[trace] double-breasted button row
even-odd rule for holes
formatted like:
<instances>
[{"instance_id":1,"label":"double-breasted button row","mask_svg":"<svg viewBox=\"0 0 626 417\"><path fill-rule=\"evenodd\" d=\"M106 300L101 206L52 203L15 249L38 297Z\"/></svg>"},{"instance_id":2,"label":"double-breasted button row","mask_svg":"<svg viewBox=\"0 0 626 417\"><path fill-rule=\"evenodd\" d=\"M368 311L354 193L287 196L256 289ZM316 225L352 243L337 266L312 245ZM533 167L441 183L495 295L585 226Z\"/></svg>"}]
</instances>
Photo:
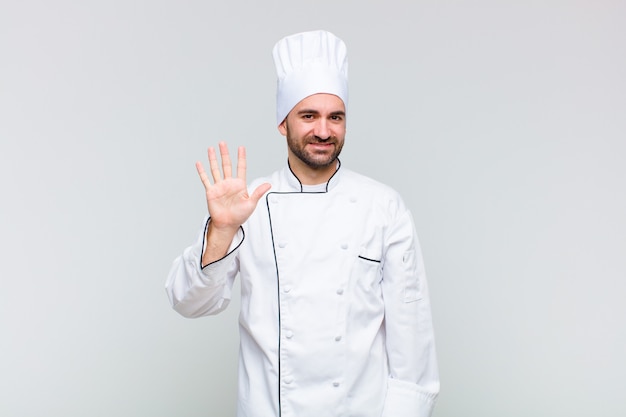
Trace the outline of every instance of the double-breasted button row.
<instances>
[{"instance_id":1,"label":"double-breasted button row","mask_svg":"<svg viewBox=\"0 0 626 417\"><path fill-rule=\"evenodd\" d=\"M286 285L281 288L282 292L286 294L290 293L292 289L292 287L288 285ZM336 294L339 295L343 295L344 293L344 289L342 288L337 288L336 290Z\"/></svg>"},{"instance_id":2,"label":"double-breasted button row","mask_svg":"<svg viewBox=\"0 0 626 417\"><path fill-rule=\"evenodd\" d=\"M290 339L291 339L295 336L294 335L293 331L289 330L285 330L283 334L284 334L285 338ZM338 335L334 337L334 340L337 342L341 341L343 337L341 336L343 335Z\"/></svg>"},{"instance_id":3,"label":"double-breasted button row","mask_svg":"<svg viewBox=\"0 0 626 417\"><path fill-rule=\"evenodd\" d=\"M293 377L289 376L282 378L282 382L287 385L289 385L293 383L294 381ZM333 381L332 384L332 386L336 388L341 386L341 382L339 381Z\"/></svg>"}]
</instances>

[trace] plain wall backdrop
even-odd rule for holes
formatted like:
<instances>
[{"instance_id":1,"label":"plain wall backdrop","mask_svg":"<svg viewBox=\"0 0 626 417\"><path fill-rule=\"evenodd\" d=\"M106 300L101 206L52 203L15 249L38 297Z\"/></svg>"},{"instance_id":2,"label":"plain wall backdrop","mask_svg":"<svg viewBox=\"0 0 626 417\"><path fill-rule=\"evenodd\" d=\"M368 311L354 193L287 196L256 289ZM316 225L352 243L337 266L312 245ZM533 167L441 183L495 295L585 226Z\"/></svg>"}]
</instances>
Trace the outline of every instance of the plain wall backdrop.
<instances>
[{"instance_id":1,"label":"plain wall backdrop","mask_svg":"<svg viewBox=\"0 0 626 417\"><path fill-rule=\"evenodd\" d=\"M206 148L221 140L248 147L249 179L278 169L286 162L286 147L274 121L275 76L270 49L283 36L306 30L328 29L347 42L350 65L350 97L347 141L341 158L345 166L391 185L401 193L413 211L424 254L431 292L442 383L435 417L623 417L626 413L626 162L626 3L617 0L471 1L210 1L136 0L82 1L0 1L0 415L9 417L158 416L166 417L233 416L235 408L238 297L221 316L188 320L171 310L163 286L172 261L196 236L207 208L193 162L206 159Z\"/></svg>"}]
</instances>

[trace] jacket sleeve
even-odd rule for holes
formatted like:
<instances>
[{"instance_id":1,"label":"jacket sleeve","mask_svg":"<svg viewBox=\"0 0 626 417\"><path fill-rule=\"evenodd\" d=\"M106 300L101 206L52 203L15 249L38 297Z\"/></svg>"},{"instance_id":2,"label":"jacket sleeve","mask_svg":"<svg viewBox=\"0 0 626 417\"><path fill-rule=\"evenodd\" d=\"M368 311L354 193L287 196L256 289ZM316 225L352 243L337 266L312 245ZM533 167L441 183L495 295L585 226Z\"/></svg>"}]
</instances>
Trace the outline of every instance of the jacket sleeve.
<instances>
[{"instance_id":1,"label":"jacket sleeve","mask_svg":"<svg viewBox=\"0 0 626 417\"><path fill-rule=\"evenodd\" d=\"M186 317L193 318L216 314L224 310L230 302L233 283L239 269L238 250L244 239L244 233L241 227L233 241L226 256L203 267L201 261L205 246L206 230L211 218L206 218L204 227L193 245L185 249L183 253L174 260L167 279L165 288L171 305L177 312Z\"/></svg>"},{"instance_id":2,"label":"jacket sleeve","mask_svg":"<svg viewBox=\"0 0 626 417\"><path fill-rule=\"evenodd\" d=\"M386 235L386 250L384 255L382 288L385 302L385 322L386 346L390 371L383 417L427 417L431 416L439 390L439 382L432 321L426 278L421 251L410 212L404 209L400 215L393 221Z\"/></svg>"}]
</instances>

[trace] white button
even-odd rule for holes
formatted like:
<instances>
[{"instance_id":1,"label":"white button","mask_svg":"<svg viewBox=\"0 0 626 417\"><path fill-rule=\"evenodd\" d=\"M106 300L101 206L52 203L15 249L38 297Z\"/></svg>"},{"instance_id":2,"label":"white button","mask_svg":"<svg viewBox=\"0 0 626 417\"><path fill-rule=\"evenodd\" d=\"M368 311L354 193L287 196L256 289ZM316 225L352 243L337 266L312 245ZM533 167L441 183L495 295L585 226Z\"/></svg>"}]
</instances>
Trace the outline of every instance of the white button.
<instances>
[{"instance_id":1,"label":"white button","mask_svg":"<svg viewBox=\"0 0 626 417\"><path fill-rule=\"evenodd\" d=\"M291 384L293 382L293 378L289 377L287 377L283 379L284 383L287 384Z\"/></svg>"},{"instance_id":2,"label":"white button","mask_svg":"<svg viewBox=\"0 0 626 417\"><path fill-rule=\"evenodd\" d=\"M350 198L350 202L354 203L355 202L357 201L356 197L352 196Z\"/></svg>"},{"instance_id":3,"label":"white button","mask_svg":"<svg viewBox=\"0 0 626 417\"><path fill-rule=\"evenodd\" d=\"M285 332L285 336L287 339L291 339L293 336L293 332L288 330L288 331Z\"/></svg>"},{"instance_id":4,"label":"white button","mask_svg":"<svg viewBox=\"0 0 626 417\"><path fill-rule=\"evenodd\" d=\"M291 291L291 287L287 286L283 288L284 293L289 293Z\"/></svg>"},{"instance_id":5,"label":"white button","mask_svg":"<svg viewBox=\"0 0 626 417\"><path fill-rule=\"evenodd\" d=\"M338 295L342 295L344 292L345 291L341 288L340 288L336 290L336 292Z\"/></svg>"},{"instance_id":6,"label":"white button","mask_svg":"<svg viewBox=\"0 0 626 417\"><path fill-rule=\"evenodd\" d=\"M339 387L340 385L340 383L336 381L334 383L333 381L333 386L335 387Z\"/></svg>"},{"instance_id":7,"label":"white button","mask_svg":"<svg viewBox=\"0 0 626 417\"><path fill-rule=\"evenodd\" d=\"M280 243L278 244L280 248L285 248L287 245L287 243L283 241L282 242L278 242Z\"/></svg>"},{"instance_id":8,"label":"white button","mask_svg":"<svg viewBox=\"0 0 626 417\"><path fill-rule=\"evenodd\" d=\"M346 243L342 243L341 246L341 248L345 250L346 249L348 248L348 244Z\"/></svg>"},{"instance_id":9,"label":"white button","mask_svg":"<svg viewBox=\"0 0 626 417\"><path fill-rule=\"evenodd\" d=\"M339 335L335 337L335 341L340 341L342 338L343 337Z\"/></svg>"}]
</instances>

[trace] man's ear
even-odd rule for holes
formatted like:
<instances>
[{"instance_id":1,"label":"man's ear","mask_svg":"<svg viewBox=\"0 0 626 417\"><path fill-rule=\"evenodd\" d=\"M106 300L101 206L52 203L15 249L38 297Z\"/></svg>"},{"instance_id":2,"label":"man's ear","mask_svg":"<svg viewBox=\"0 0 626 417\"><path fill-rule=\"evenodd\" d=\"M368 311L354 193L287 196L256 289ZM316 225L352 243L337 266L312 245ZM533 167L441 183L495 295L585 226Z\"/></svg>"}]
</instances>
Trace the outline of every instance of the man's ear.
<instances>
[{"instance_id":1,"label":"man's ear","mask_svg":"<svg viewBox=\"0 0 626 417\"><path fill-rule=\"evenodd\" d=\"M287 135L286 118L278 125L278 129L281 134L281 135L285 136Z\"/></svg>"}]
</instances>

